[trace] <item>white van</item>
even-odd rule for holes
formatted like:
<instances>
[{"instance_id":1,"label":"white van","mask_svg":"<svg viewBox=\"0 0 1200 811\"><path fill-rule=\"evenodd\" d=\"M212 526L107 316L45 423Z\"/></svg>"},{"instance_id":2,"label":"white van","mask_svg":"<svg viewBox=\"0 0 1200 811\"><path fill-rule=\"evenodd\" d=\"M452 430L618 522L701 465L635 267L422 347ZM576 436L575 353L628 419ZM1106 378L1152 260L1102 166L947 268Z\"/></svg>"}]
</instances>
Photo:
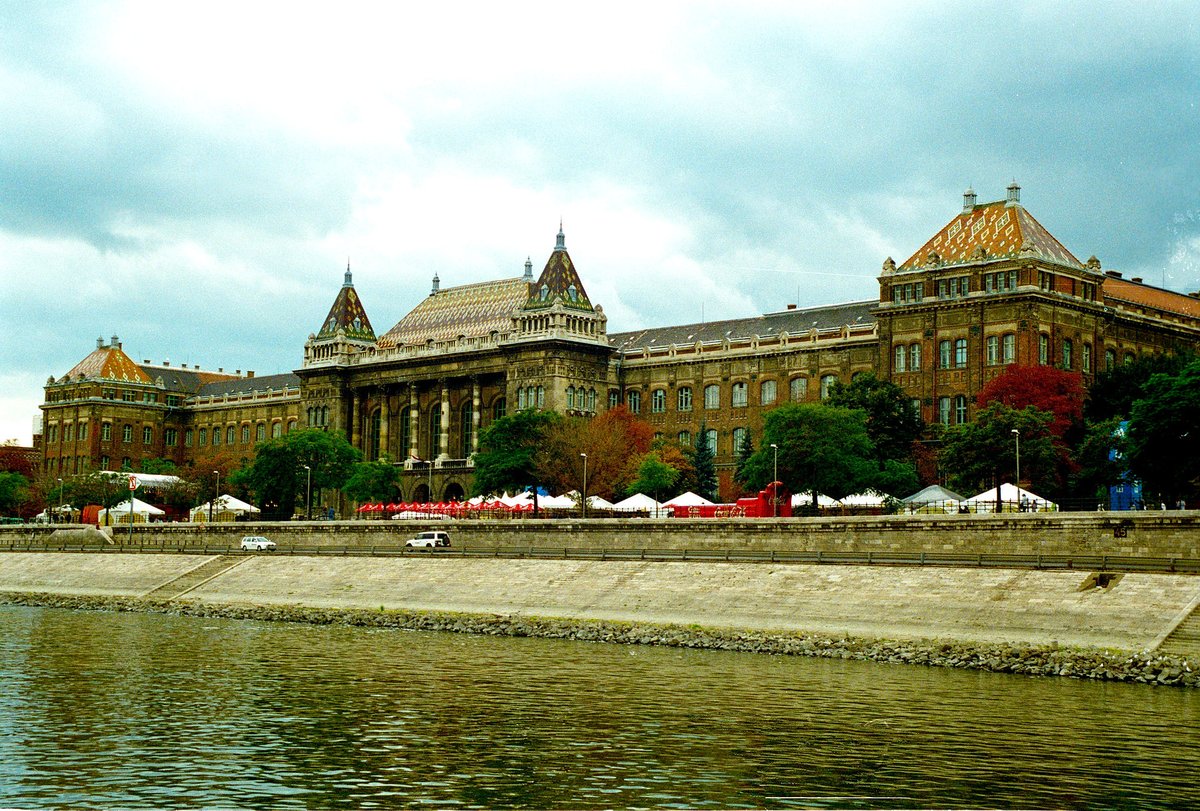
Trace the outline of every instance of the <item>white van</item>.
<instances>
[{"instance_id":1,"label":"white van","mask_svg":"<svg viewBox=\"0 0 1200 811\"><path fill-rule=\"evenodd\" d=\"M405 542L405 547L424 547L428 548L439 547L450 547L450 541L448 533L440 530L420 532L414 537Z\"/></svg>"}]
</instances>

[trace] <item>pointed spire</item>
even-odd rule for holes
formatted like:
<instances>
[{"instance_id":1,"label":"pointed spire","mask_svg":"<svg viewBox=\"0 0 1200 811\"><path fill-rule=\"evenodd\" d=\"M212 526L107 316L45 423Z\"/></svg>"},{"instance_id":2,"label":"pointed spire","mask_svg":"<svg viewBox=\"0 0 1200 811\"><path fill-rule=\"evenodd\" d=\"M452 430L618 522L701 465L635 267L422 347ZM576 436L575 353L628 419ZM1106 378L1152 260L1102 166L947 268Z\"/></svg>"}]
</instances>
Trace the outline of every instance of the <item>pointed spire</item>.
<instances>
[{"instance_id":1,"label":"pointed spire","mask_svg":"<svg viewBox=\"0 0 1200 811\"><path fill-rule=\"evenodd\" d=\"M565 242L565 236L563 230L563 225L560 217L560 227L556 239L555 251L566 251Z\"/></svg>"},{"instance_id":2,"label":"pointed spire","mask_svg":"<svg viewBox=\"0 0 1200 811\"><path fill-rule=\"evenodd\" d=\"M346 269L344 277L344 287L352 287L352 276L350 268L350 261L348 256Z\"/></svg>"},{"instance_id":3,"label":"pointed spire","mask_svg":"<svg viewBox=\"0 0 1200 811\"><path fill-rule=\"evenodd\" d=\"M532 267L531 257L528 256L524 266L524 273L523 280L529 282L533 281Z\"/></svg>"}]
</instances>

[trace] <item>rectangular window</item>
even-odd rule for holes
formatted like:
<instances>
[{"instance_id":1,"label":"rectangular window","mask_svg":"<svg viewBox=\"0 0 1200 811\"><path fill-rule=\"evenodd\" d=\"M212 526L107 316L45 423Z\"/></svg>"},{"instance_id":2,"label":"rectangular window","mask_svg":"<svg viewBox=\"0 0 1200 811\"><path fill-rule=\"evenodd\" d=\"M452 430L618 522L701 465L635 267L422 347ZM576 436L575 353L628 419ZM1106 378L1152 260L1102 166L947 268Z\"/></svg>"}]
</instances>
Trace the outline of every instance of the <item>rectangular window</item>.
<instances>
[{"instance_id":1,"label":"rectangular window","mask_svg":"<svg viewBox=\"0 0 1200 811\"><path fill-rule=\"evenodd\" d=\"M662 389L656 389L652 392L651 401L651 413L663 413L666 409L666 392Z\"/></svg>"},{"instance_id":2,"label":"rectangular window","mask_svg":"<svg viewBox=\"0 0 1200 811\"><path fill-rule=\"evenodd\" d=\"M176 408L180 406L181 402L180 396L176 395L167 395L166 400L166 404L170 407Z\"/></svg>"},{"instance_id":3,"label":"rectangular window","mask_svg":"<svg viewBox=\"0 0 1200 811\"><path fill-rule=\"evenodd\" d=\"M955 368L964 368L967 364L967 338L955 339L954 345L955 359Z\"/></svg>"},{"instance_id":4,"label":"rectangular window","mask_svg":"<svg viewBox=\"0 0 1200 811\"><path fill-rule=\"evenodd\" d=\"M122 401L129 402L136 402L136 392L129 390L122 390Z\"/></svg>"},{"instance_id":5,"label":"rectangular window","mask_svg":"<svg viewBox=\"0 0 1200 811\"><path fill-rule=\"evenodd\" d=\"M830 395L833 384L839 381L837 375L829 374L821 377L820 382L820 399L827 399Z\"/></svg>"},{"instance_id":6,"label":"rectangular window","mask_svg":"<svg viewBox=\"0 0 1200 811\"><path fill-rule=\"evenodd\" d=\"M143 396L143 401L146 403L157 403L157 394L152 392L145 392Z\"/></svg>"},{"instance_id":7,"label":"rectangular window","mask_svg":"<svg viewBox=\"0 0 1200 811\"><path fill-rule=\"evenodd\" d=\"M1044 334L1039 334L1039 364L1044 365L1049 364L1050 344L1049 336Z\"/></svg>"},{"instance_id":8,"label":"rectangular window","mask_svg":"<svg viewBox=\"0 0 1200 811\"><path fill-rule=\"evenodd\" d=\"M1091 373L1091 350L1092 348L1090 344L1085 343L1082 348L1082 371L1086 373ZM86 424L81 425L81 430L86 430Z\"/></svg>"},{"instance_id":9,"label":"rectangular window","mask_svg":"<svg viewBox=\"0 0 1200 811\"><path fill-rule=\"evenodd\" d=\"M986 361L987 365L998 365L1000 362L1000 341L999 336L987 336L985 341L986 355Z\"/></svg>"},{"instance_id":10,"label":"rectangular window","mask_svg":"<svg viewBox=\"0 0 1200 811\"><path fill-rule=\"evenodd\" d=\"M1073 367L1073 342L1066 338L1062 343L1062 368L1065 370L1071 370Z\"/></svg>"},{"instance_id":11,"label":"rectangular window","mask_svg":"<svg viewBox=\"0 0 1200 811\"><path fill-rule=\"evenodd\" d=\"M89 424L86 422L81 422L78 427L78 439L81 441L87 441L89 431L88 428ZM1085 347L1085 352L1088 347Z\"/></svg>"},{"instance_id":12,"label":"rectangular window","mask_svg":"<svg viewBox=\"0 0 1200 811\"><path fill-rule=\"evenodd\" d=\"M748 400L748 385L744 382L736 382L732 385L731 398L731 407L743 407L747 406Z\"/></svg>"},{"instance_id":13,"label":"rectangular window","mask_svg":"<svg viewBox=\"0 0 1200 811\"><path fill-rule=\"evenodd\" d=\"M683 412L692 411L693 393L691 387L680 387L677 392L677 410Z\"/></svg>"},{"instance_id":14,"label":"rectangular window","mask_svg":"<svg viewBox=\"0 0 1200 811\"><path fill-rule=\"evenodd\" d=\"M122 441L125 443L132 443L133 439L133 428L130 424L123 425L122 436Z\"/></svg>"},{"instance_id":15,"label":"rectangular window","mask_svg":"<svg viewBox=\"0 0 1200 811\"><path fill-rule=\"evenodd\" d=\"M174 428L166 428L164 431L164 443L168 446L175 446L178 442L178 430Z\"/></svg>"},{"instance_id":16,"label":"rectangular window","mask_svg":"<svg viewBox=\"0 0 1200 811\"><path fill-rule=\"evenodd\" d=\"M918 343L912 343L909 348L909 371L916 372L920 371L921 367L921 345Z\"/></svg>"},{"instance_id":17,"label":"rectangular window","mask_svg":"<svg viewBox=\"0 0 1200 811\"><path fill-rule=\"evenodd\" d=\"M776 381L772 380L762 381L760 388L760 403L763 405L773 404L776 400L777 395L776 390Z\"/></svg>"},{"instance_id":18,"label":"rectangular window","mask_svg":"<svg viewBox=\"0 0 1200 811\"><path fill-rule=\"evenodd\" d=\"M955 420L957 424L965 424L967 421L967 398L963 395L959 395L955 397Z\"/></svg>"},{"instance_id":19,"label":"rectangular window","mask_svg":"<svg viewBox=\"0 0 1200 811\"><path fill-rule=\"evenodd\" d=\"M641 406L640 391L635 390L631 390L626 392L626 401L629 411L633 414L640 414Z\"/></svg>"},{"instance_id":20,"label":"rectangular window","mask_svg":"<svg viewBox=\"0 0 1200 811\"><path fill-rule=\"evenodd\" d=\"M951 401L949 397L942 397L938 399L938 420L940 424L950 426L951 408Z\"/></svg>"},{"instance_id":21,"label":"rectangular window","mask_svg":"<svg viewBox=\"0 0 1200 811\"><path fill-rule=\"evenodd\" d=\"M101 430L101 439L106 442L111 441L112 435L112 424L108 422L103 422Z\"/></svg>"},{"instance_id":22,"label":"rectangular window","mask_svg":"<svg viewBox=\"0 0 1200 811\"><path fill-rule=\"evenodd\" d=\"M193 445L194 435L193 429L185 429L184 438L184 444L186 447L190 447Z\"/></svg>"},{"instance_id":23,"label":"rectangular window","mask_svg":"<svg viewBox=\"0 0 1200 811\"><path fill-rule=\"evenodd\" d=\"M1015 363L1015 334L1009 333L1002 336L1002 361L1005 365Z\"/></svg>"},{"instance_id":24,"label":"rectangular window","mask_svg":"<svg viewBox=\"0 0 1200 811\"><path fill-rule=\"evenodd\" d=\"M691 435L689 431L681 431L678 435L678 441L681 446L687 447L691 445Z\"/></svg>"},{"instance_id":25,"label":"rectangular window","mask_svg":"<svg viewBox=\"0 0 1200 811\"><path fill-rule=\"evenodd\" d=\"M894 348L894 372L899 373L905 372L907 368L907 350L904 345L898 344Z\"/></svg>"},{"instance_id":26,"label":"rectangular window","mask_svg":"<svg viewBox=\"0 0 1200 811\"><path fill-rule=\"evenodd\" d=\"M143 444L147 445L152 444L153 440L153 429L147 426L143 428Z\"/></svg>"},{"instance_id":27,"label":"rectangular window","mask_svg":"<svg viewBox=\"0 0 1200 811\"><path fill-rule=\"evenodd\" d=\"M952 368L952 343L948 340L943 340L939 342L939 368L944 369Z\"/></svg>"}]
</instances>

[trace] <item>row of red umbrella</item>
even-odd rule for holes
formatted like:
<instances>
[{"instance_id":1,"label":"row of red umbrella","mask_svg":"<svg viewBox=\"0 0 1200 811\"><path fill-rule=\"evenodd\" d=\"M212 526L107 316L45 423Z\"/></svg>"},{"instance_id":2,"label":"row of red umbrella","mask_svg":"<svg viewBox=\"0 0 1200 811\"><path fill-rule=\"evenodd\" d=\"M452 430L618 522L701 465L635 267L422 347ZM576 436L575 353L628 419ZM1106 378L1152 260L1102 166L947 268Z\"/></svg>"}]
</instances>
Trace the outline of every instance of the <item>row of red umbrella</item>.
<instances>
[{"instance_id":1,"label":"row of red umbrella","mask_svg":"<svg viewBox=\"0 0 1200 811\"><path fill-rule=\"evenodd\" d=\"M522 512L532 512L533 508L532 504L510 506L499 501L488 501L475 504L465 502L409 503L404 502L396 503L365 503L355 510L360 513L408 512L450 514L459 514L468 512L491 511Z\"/></svg>"}]
</instances>

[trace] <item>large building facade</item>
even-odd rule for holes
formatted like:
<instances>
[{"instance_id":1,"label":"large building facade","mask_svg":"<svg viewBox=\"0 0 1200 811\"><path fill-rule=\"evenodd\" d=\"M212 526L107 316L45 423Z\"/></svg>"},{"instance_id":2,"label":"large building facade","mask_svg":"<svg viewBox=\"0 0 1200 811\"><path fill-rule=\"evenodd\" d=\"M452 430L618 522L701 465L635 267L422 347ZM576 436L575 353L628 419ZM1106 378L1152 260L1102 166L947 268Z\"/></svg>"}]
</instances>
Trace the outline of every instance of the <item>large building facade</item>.
<instances>
[{"instance_id":1,"label":"large building facade","mask_svg":"<svg viewBox=\"0 0 1200 811\"><path fill-rule=\"evenodd\" d=\"M820 401L833 383L869 371L902 387L926 421L955 424L973 419L975 394L1007 365L1052 365L1081 373L1087 383L1101 370L1145 354L1195 348L1200 341L1200 298L1160 289L1103 269L1094 257L1082 263L1024 209L1015 183L1004 200L980 204L968 189L960 212L902 264L884 260L875 298L841 305L786 309L756 317L609 334L603 308L590 301L561 231L539 277L527 259L524 276L443 288L435 276L429 295L383 335L376 335L348 271L326 319L304 344L304 361L294 373L265 376L133 362L116 337L98 347L65 375L47 381L41 444L43 472L59 476L139 465L156 457L204 471L221 456L248 460L256 443L301 427L341 432L369 459L387 459L402 468L401 489L404 500L451 499L468 493L480 432L504 414L532 407L588 417L623 403L663 437L686 446L707 441L715 451L722 497L735 495L732 471L743 432L759 437L765 412L784 402Z\"/></svg>"}]
</instances>

